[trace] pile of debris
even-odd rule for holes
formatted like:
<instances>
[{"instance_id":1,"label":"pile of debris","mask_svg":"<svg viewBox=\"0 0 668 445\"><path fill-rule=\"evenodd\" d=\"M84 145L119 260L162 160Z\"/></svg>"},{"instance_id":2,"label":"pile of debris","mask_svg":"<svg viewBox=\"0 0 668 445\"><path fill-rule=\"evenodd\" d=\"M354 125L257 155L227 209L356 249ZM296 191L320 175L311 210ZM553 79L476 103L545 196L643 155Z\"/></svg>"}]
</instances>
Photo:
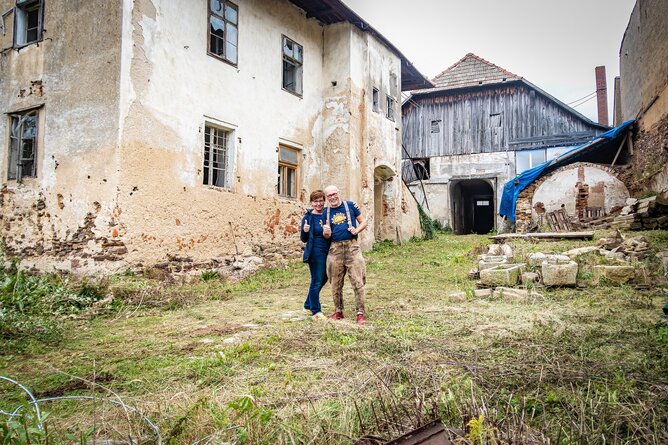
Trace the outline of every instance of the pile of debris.
<instances>
[{"instance_id":1,"label":"pile of debris","mask_svg":"<svg viewBox=\"0 0 668 445\"><path fill-rule=\"evenodd\" d=\"M626 204L618 214L609 215L580 222L580 228L593 229L616 228L623 230L645 230L668 229L668 207L657 202L656 196L642 199L631 198L627 199Z\"/></svg>"}]
</instances>

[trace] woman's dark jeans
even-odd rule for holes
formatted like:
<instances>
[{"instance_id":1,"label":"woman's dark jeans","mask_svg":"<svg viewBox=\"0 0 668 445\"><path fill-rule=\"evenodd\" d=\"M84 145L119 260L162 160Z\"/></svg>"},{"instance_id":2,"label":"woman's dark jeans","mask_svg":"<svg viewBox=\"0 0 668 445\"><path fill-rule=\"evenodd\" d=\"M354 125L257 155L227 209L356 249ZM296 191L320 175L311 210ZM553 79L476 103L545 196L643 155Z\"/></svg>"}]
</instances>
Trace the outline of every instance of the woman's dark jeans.
<instances>
[{"instance_id":1,"label":"woman's dark jeans","mask_svg":"<svg viewBox=\"0 0 668 445\"><path fill-rule=\"evenodd\" d=\"M321 312L320 295L321 290L327 282L326 265L327 252L318 252L315 248L308 262L311 276L311 281L308 294L304 303L304 309L311 309L312 315Z\"/></svg>"}]
</instances>

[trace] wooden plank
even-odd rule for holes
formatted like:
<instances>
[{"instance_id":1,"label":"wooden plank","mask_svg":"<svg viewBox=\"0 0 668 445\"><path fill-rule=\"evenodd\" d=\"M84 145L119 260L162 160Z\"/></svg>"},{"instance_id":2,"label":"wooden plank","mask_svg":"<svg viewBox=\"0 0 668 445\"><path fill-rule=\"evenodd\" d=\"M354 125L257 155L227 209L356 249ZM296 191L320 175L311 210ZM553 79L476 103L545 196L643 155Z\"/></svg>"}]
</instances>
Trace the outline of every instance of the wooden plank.
<instances>
[{"instance_id":1,"label":"wooden plank","mask_svg":"<svg viewBox=\"0 0 668 445\"><path fill-rule=\"evenodd\" d=\"M488 238L495 241L503 241L509 239L544 239L549 240L572 239L576 239L589 240L593 239L594 231L586 231L584 232L554 232L532 233L522 233L524 234L513 233L497 235Z\"/></svg>"}]
</instances>

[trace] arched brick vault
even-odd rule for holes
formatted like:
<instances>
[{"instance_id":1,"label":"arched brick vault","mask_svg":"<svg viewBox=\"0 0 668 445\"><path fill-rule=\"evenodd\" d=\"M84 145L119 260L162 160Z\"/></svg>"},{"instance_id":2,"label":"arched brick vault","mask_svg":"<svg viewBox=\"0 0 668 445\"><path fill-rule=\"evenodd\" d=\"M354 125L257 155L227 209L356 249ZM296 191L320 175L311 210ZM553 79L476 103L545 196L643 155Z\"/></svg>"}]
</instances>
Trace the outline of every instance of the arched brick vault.
<instances>
[{"instance_id":1,"label":"arched brick vault","mask_svg":"<svg viewBox=\"0 0 668 445\"><path fill-rule=\"evenodd\" d=\"M589 167L604 171L610 174L614 177L621 180L619 176L621 168L586 162L576 162L559 168L550 173L539 178L522 191L519 195L516 204L516 232L524 232L528 226L532 223L532 204L534 195L537 189L546 181L555 175L568 170L577 169L581 167Z\"/></svg>"}]
</instances>

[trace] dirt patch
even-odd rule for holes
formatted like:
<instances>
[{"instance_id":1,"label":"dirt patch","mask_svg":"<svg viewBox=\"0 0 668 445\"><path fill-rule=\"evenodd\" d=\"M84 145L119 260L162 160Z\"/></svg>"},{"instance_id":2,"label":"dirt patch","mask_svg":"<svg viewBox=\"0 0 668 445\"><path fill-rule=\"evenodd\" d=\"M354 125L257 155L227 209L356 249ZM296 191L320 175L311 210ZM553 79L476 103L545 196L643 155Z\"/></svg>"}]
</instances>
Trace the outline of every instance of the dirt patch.
<instances>
[{"instance_id":1,"label":"dirt patch","mask_svg":"<svg viewBox=\"0 0 668 445\"><path fill-rule=\"evenodd\" d=\"M96 375L89 375L83 378L73 379L66 383L56 387L42 391L34 392L34 396L39 399L40 398L59 397L63 396L67 393L80 390L95 390L99 384L109 383L115 380L115 379L111 373L101 373Z\"/></svg>"}]
</instances>

